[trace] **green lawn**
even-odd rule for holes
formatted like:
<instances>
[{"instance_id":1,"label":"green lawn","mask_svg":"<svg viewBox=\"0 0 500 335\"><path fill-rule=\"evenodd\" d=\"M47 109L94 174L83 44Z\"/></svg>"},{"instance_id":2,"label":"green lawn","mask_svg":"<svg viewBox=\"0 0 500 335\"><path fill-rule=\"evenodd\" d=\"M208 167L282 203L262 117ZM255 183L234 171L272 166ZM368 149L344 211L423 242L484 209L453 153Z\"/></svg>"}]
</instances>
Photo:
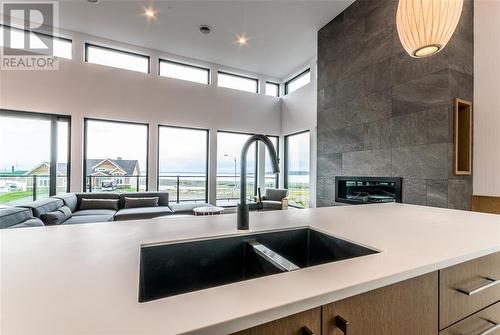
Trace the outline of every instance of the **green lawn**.
<instances>
[{"instance_id":1,"label":"green lawn","mask_svg":"<svg viewBox=\"0 0 500 335\"><path fill-rule=\"evenodd\" d=\"M30 191L20 191L18 192L12 192L4 193L0 194L0 204L4 204L10 202L24 198L32 196L32 192Z\"/></svg>"}]
</instances>

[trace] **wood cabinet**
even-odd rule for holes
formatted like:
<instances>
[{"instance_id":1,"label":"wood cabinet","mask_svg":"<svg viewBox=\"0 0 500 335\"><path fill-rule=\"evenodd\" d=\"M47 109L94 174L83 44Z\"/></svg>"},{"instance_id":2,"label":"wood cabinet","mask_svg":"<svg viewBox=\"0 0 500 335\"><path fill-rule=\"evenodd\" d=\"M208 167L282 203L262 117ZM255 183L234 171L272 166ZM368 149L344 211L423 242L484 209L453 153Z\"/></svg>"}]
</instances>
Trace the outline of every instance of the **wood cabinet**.
<instances>
[{"instance_id":1,"label":"wood cabinet","mask_svg":"<svg viewBox=\"0 0 500 335\"><path fill-rule=\"evenodd\" d=\"M433 335L437 334L438 324L438 273L434 272L374 290L324 306L322 320L323 325L322 334L335 335L403 335Z\"/></svg>"},{"instance_id":2,"label":"wood cabinet","mask_svg":"<svg viewBox=\"0 0 500 335\"><path fill-rule=\"evenodd\" d=\"M320 307L299 313L261 325L254 327L235 333L235 335L313 335L321 335L321 307Z\"/></svg>"},{"instance_id":3,"label":"wood cabinet","mask_svg":"<svg viewBox=\"0 0 500 335\"><path fill-rule=\"evenodd\" d=\"M500 252L499 252L450 267L440 271L440 330L459 320L464 318L500 300L500 264ZM500 320L500 314L496 317Z\"/></svg>"},{"instance_id":4,"label":"wood cabinet","mask_svg":"<svg viewBox=\"0 0 500 335\"><path fill-rule=\"evenodd\" d=\"M236 333L242 335L363 335L455 335L464 334L479 335L483 334L500 335L500 326L496 326L500 319L500 252L437 271L390 285L264 324Z\"/></svg>"}]
</instances>

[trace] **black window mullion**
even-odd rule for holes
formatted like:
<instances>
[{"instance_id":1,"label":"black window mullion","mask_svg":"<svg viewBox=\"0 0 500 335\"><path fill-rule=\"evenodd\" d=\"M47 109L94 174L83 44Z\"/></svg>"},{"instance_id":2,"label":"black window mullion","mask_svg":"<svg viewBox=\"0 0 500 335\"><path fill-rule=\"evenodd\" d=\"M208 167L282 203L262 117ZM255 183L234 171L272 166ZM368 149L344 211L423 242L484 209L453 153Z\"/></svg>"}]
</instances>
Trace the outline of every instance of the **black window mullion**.
<instances>
[{"instance_id":1,"label":"black window mullion","mask_svg":"<svg viewBox=\"0 0 500 335\"><path fill-rule=\"evenodd\" d=\"M279 138L277 135L276 140L276 152L278 160L278 164L279 162L279 153L280 155L279 146ZM279 173L276 173L275 178L275 187L278 188L279 188Z\"/></svg>"},{"instance_id":2,"label":"black window mullion","mask_svg":"<svg viewBox=\"0 0 500 335\"><path fill-rule=\"evenodd\" d=\"M51 117L50 138L50 151L49 174L49 195L52 196L56 194L56 187L57 183L56 179L57 173L57 150L58 142L57 137L58 139L57 118L55 117Z\"/></svg>"},{"instance_id":3,"label":"black window mullion","mask_svg":"<svg viewBox=\"0 0 500 335\"><path fill-rule=\"evenodd\" d=\"M283 167L284 165L284 188L287 189L288 189L288 147L288 142L289 136L285 136L284 141L284 162Z\"/></svg>"}]
</instances>

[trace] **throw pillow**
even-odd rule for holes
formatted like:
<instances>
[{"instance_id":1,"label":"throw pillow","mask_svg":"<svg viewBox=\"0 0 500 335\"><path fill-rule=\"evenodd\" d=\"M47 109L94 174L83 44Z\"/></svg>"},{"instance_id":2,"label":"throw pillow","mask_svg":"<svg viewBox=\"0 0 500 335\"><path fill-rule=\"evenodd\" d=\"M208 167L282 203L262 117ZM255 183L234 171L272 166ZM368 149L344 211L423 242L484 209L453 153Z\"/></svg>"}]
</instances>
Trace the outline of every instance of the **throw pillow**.
<instances>
[{"instance_id":1,"label":"throw pillow","mask_svg":"<svg viewBox=\"0 0 500 335\"><path fill-rule=\"evenodd\" d=\"M139 197L135 198L129 197L125 197L125 204L124 208L129 208L150 207L158 207L159 197Z\"/></svg>"},{"instance_id":2,"label":"throw pillow","mask_svg":"<svg viewBox=\"0 0 500 335\"><path fill-rule=\"evenodd\" d=\"M119 200L117 199L94 199L82 198L80 203L80 207L79 210L98 209L108 209L118 211L118 206Z\"/></svg>"},{"instance_id":3,"label":"throw pillow","mask_svg":"<svg viewBox=\"0 0 500 335\"><path fill-rule=\"evenodd\" d=\"M41 219L44 223L46 225L58 225L62 223L66 220L65 214L59 210L57 211L46 213L41 215Z\"/></svg>"}]
</instances>

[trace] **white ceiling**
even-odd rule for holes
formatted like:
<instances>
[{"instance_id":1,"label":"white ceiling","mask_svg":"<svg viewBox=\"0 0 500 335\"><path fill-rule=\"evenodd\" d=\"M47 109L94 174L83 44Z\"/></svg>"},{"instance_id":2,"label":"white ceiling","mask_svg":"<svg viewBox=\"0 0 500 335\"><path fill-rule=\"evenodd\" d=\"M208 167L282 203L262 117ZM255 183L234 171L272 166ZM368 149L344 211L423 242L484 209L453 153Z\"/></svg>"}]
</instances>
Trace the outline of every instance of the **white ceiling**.
<instances>
[{"instance_id":1,"label":"white ceiling","mask_svg":"<svg viewBox=\"0 0 500 335\"><path fill-rule=\"evenodd\" d=\"M96 4L89 3L85 0L71 1L60 1L60 24L61 28L128 43L165 52L237 68L278 78L284 78L316 55L316 34L318 30L349 6L355 0L301 1L276 0L272 1L188 1L131 1L101 0ZM156 20L150 22L143 14L143 8L151 6L157 10ZM234 42L238 34L245 34L249 39L248 47L240 47ZM198 30L199 24L209 24L213 30L210 35L202 35Z\"/></svg>"}]
</instances>

